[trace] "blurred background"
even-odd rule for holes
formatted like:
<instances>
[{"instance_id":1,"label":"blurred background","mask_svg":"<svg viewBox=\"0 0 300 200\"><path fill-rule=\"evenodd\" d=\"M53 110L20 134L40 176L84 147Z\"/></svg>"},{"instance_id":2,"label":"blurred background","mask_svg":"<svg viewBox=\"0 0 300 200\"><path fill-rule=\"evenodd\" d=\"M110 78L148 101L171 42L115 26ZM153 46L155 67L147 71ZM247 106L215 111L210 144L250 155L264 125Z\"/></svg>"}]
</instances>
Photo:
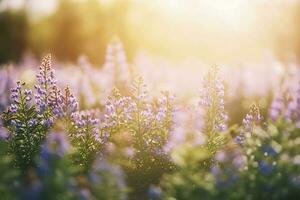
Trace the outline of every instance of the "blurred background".
<instances>
[{"instance_id":1,"label":"blurred background","mask_svg":"<svg viewBox=\"0 0 300 200\"><path fill-rule=\"evenodd\" d=\"M298 61L300 56L300 0L232 0L228 1L220 0L153 0L149 1L131 0L0 0L0 63L19 63L26 54L37 58L50 51L58 61L76 61L80 55L86 55L90 62L95 65L101 65L104 61L106 45L116 36L122 41L129 60L133 60L138 55L145 54L161 58L173 63L178 63L188 60L197 60L209 64L219 63L237 66L242 62L259 62L268 55L274 56L281 62Z\"/></svg>"}]
</instances>

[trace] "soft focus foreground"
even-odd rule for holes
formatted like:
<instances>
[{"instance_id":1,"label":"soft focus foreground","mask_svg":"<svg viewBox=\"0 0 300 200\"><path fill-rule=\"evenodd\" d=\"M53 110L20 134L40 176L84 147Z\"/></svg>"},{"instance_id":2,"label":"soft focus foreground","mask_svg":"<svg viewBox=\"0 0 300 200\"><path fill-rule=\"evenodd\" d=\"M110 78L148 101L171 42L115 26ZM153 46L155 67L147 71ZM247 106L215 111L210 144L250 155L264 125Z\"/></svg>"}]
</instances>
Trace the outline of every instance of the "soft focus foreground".
<instances>
[{"instance_id":1,"label":"soft focus foreground","mask_svg":"<svg viewBox=\"0 0 300 200\"><path fill-rule=\"evenodd\" d=\"M39 28L40 40L36 38L25 44L33 53L24 50L5 47L8 51L0 52L1 62L13 61L17 64L6 64L0 67L0 191L3 199L56 199L152 200L245 199L249 200L266 199L300 199L300 68L297 62L297 52L288 40L281 53L272 48L276 57L271 54L262 55L262 49L268 46L250 45L245 37L252 32L257 38L261 36L252 23L265 23L253 20L253 11L263 5L256 1L248 6L241 0L226 4L221 1L204 1L198 4L194 0L185 6L181 1L167 1L161 4L156 2L141 4L135 1L123 1L119 4L112 0L75 3L71 1L62 1L51 11L41 14L58 13L48 18L33 16L31 27ZM208 43L190 37L184 41L163 37L170 34L154 22L156 18L164 20L175 17L169 31L176 32L183 20L186 29L197 34L199 30L192 25L203 24L205 19L196 20L194 14L199 13L209 19L202 35ZM117 18L111 25L95 26L96 21L90 21L90 15L102 13L103 19L109 18L112 10L119 11L125 7L127 22L121 25ZM79 18L83 24L92 23L71 33L75 38L57 36L45 38L45 33L53 22L57 32L64 36L63 27L70 31L71 21L78 23ZM151 34L142 31L133 43L129 33L124 34L124 30L137 31L143 24L139 15L151 25L156 24L159 34L155 34L156 30L148 30ZM298 1L291 0L286 3L276 0L276 7L284 5L280 14L291 11L287 21L297 12ZM227 48L225 40L237 36L242 40L240 44L247 49L240 51ZM213 36L224 28L223 43L215 44ZM152 19L146 17L150 8L159 8L161 12ZM28 1L24 10L14 11L19 14L34 8L35 3ZM264 33L263 45L274 43L270 40L273 36ZM35 59L47 49L53 51L53 55L45 54L41 60ZM62 15L70 17L69 22L60 24L63 20L55 19ZM19 5L2 1L1 8ZM295 31L288 31L291 41L296 41ZM225 65L208 65L212 59ZM124 42L117 37L106 39L114 33L118 33ZM104 34L96 40L92 34ZM208 12L201 11L201 6L208 7ZM94 7L94 12L82 12ZM142 47L147 50L137 51L137 46ZM293 51L295 58L290 57L289 50ZM95 43L100 44L96 49L92 48ZM180 60L180 56L192 59ZM183 48L176 52L177 45ZM218 47L226 50L215 51ZM217 26L220 19L223 25ZM204 48L196 47L193 42ZM46 7L55 6L50 3ZM72 41L78 39L79 44Z\"/></svg>"}]
</instances>

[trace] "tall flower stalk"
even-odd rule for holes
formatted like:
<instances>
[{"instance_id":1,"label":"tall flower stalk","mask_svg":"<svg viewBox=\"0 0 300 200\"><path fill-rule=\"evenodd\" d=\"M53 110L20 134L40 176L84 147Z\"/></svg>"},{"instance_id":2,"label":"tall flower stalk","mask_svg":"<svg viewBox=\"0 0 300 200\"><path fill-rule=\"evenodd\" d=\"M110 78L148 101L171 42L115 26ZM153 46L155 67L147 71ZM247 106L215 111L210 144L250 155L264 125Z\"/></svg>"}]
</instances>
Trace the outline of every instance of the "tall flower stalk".
<instances>
[{"instance_id":1,"label":"tall flower stalk","mask_svg":"<svg viewBox=\"0 0 300 200\"><path fill-rule=\"evenodd\" d=\"M203 109L205 123L202 131L206 135L207 139L207 146L208 150L214 154L219 147L224 143L224 138L219 133L223 132L227 130L227 121L228 117L225 111L224 104L224 86L218 75L218 70L216 66L213 66L209 71L203 81L202 89L200 93L200 105Z\"/></svg>"},{"instance_id":2,"label":"tall flower stalk","mask_svg":"<svg viewBox=\"0 0 300 200\"><path fill-rule=\"evenodd\" d=\"M51 55L49 54L42 59L42 62L39 68L39 71L37 75L36 74L37 80L37 84L34 86L36 90L35 99L35 100L39 114L44 117L44 124L47 126L51 126L53 123L53 118L51 112L49 99L51 94L56 87L56 81L54 77L54 70L52 69L51 62Z\"/></svg>"}]
</instances>

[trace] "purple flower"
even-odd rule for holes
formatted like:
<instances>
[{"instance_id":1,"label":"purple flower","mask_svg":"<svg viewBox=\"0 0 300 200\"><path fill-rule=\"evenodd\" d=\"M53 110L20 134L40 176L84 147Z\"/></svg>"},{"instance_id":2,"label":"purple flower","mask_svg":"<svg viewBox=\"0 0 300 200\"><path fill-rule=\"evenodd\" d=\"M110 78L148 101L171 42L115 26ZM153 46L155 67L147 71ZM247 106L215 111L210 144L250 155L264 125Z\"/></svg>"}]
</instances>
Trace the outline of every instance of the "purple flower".
<instances>
[{"instance_id":1,"label":"purple flower","mask_svg":"<svg viewBox=\"0 0 300 200\"><path fill-rule=\"evenodd\" d=\"M47 119L43 119L42 122L42 123L45 127L49 127L52 126L54 121L52 117L48 117Z\"/></svg>"},{"instance_id":2,"label":"purple flower","mask_svg":"<svg viewBox=\"0 0 300 200\"><path fill-rule=\"evenodd\" d=\"M135 107L135 105L131 104L132 99L129 97L123 97L116 88L112 91L112 92L111 96L109 96L105 105L105 112L102 127L106 130L112 131L112 129L116 129L117 130L123 126L124 125L131 119L132 119L131 113L132 111Z\"/></svg>"},{"instance_id":3,"label":"purple flower","mask_svg":"<svg viewBox=\"0 0 300 200\"><path fill-rule=\"evenodd\" d=\"M10 112L14 114L17 113L18 109L17 105L15 104L11 104L9 108Z\"/></svg>"},{"instance_id":4,"label":"purple flower","mask_svg":"<svg viewBox=\"0 0 300 200\"><path fill-rule=\"evenodd\" d=\"M24 90L25 100L28 102L30 102L32 98L31 97L32 91L27 89Z\"/></svg>"},{"instance_id":5,"label":"purple flower","mask_svg":"<svg viewBox=\"0 0 300 200\"><path fill-rule=\"evenodd\" d=\"M77 129L76 133L73 136L76 138L83 138L91 136L94 140L96 142L100 144L101 144L107 141L108 137L109 136L103 135L99 136L99 118L98 120L95 116L95 113L91 111L80 111L82 112L77 112L72 114L71 116L74 123Z\"/></svg>"},{"instance_id":6,"label":"purple flower","mask_svg":"<svg viewBox=\"0 0 300 200\"><path fill-rule=\"evenodd\" d=\"M107 46L106 54L105 59L105 65L104 63L103 69L104 73L108 75L110 77L111 81L110 85L113 86L113 85L118 87L119 88L123 88L127 86L130 80L130 76L129 71L130 73L129 67L124 49L122 44L118 39Z\"/></svg>"},{"instance_id":7,"label":"purple flower","mask_svg":"<svg viewBox=\"0 0 300 200\"><path fill-rule=\"evenodd\" d=\"M28 124L30 128L31 127L32 127L37 124L37 120L35 119L31 119Z\"/></svg>"},{"instance_id":8,"label":"purple flower","mask_svg":"<svg viewBox=\"0 0 300 200\"><path fill-rule=\"evenodd\" d=\"M13 88L12 90L11 88L11 97L10 95L12 102L18 102L19 96L19 90L17 88Z\"/></svg>"},{"instance_id":9,"label":"purple flower","mask_svg":"<svg viewBox=\"0 0 300 200\"><path fill-rule=\"evenodd\" d=\"M296 122L294 123L299 124L300 120L300 82L298 85L298 88L295 93L292 97L292 99L288 102L286 111L284 116L287 121L292 122Z\"/></svg>"},{"instance_id":10,"label":"purple flower","mask_svg":"<svg viewBox=\"0 0 300 200\"><path fill-rule=\"evenodd\" d=\"M277 155L277 152L274 150L275 149L270 146L265 146L267 147L263 147L263 150L266 154L267 152L267 155L273 156Z\"/></svg>"},{"instance_id":11,"label":"purple flower","mask_svg":"<svg viewBox=\"0 0 300 200\"><path fill-rule=\"evenodd\" d=\"M54 86L49 99L49 104L53 114L58 118L69 116L71 116L74 112L78 111L78 103L76 99L68 86L65 89L65 93L63 96L59 89L55 86Z\"/></svg>"},{"instance_id":12,"label":"purple flower","mask_svg":"<svg viewBox=\"0 0 300 200\"><path fill-rule=\"evenodd\" d=\"M47 175L51 169L53 161L62 157L66 154L69 149L70 146L66 136L64 133L50 133L47 137L45 143L42 145L40 155L40 159L38 165L38 172L42 175Z\"/></svg>"},{"instance_id":13,"label":"purple flower","mask_svg":"<svg viewBox=\"0 0 300 200\"><path fill-rule=\"evenodd\" d=\"M241 144L244 142L245 138L245 134L248 133L252 133L254 127L260 124L262 120L263 119L261 115L258 107L255 104L250 107L250 111L249 112L243 120L242 125L240 132L241 132L240 135L239 135L235 138L235 142Z\"/></svg>"},{"instance_id":14,"label":"purple flower","mask_svg":"<svg viewBox=\"0 0 300 200\"><path fill-rule=\"evenodd\" d=\"M284 108L285 106L282 98L279 95L275 97L271 105L269 113L270 118L274 121L278 119L283 114Z\"/></svg>"},{"instance_id":15,"label":"purple flower","mask_svg":"<svg viewBox=\"0 0 300 200\"><path fill-rule=\"evenodd\" d=\"M259 171L263 174L268 174L272 173L272 172L274 168L273 166L263 161L261 161L258 163Z\"/></svg>"},{"instance_id":16,"label":"purple flower","mask_svg":"<svg viewBox=\"0 0 300 200\"><path fill-rule=\"evenodd\" d=\"M37 80L38 84L35 85L36 92L35 97L36 103L38 107L38 109L40 113L44 113L47 108L48 108L49 104L49 98L51 93L56 87L56 81L54 78L54 71L51 66L51 55L49 54L42 59L42 63L40 67L39 66L39 71L37 75Z\"/></svg>"},{"instance_id":17,"label":"purple flower","mask_svg":"<svg viewBox=\"0 0 300 200\"><path fill-rule=\"evenodd\" d=\"M14 114L16 114L18 111L20 106L23 106L28 104L31 100L31 94L32 94L31 90L27 90L26 88L23 92L22 88L25 84L18 81L16 87L11 89L11 97L12 103L9 107L9 111Z\"/></svg>"},{"instance_id":18,"label":"purple flower","mask_svg":"<svg viewBox=\"0 0 300 200\"><path fill-rule=\"evenodd\" d=\"M227 130L227 126L226 121L227 123L228 117L226 113L225 114L224 103L224 87L222 82L219 78L218 75L218 71L217 67L212 67L203 81L202 89L200 93L200 101L199 103L205 111L206 125L206 132L222 131L226 131Z\"/></svg>"}]
</instances>

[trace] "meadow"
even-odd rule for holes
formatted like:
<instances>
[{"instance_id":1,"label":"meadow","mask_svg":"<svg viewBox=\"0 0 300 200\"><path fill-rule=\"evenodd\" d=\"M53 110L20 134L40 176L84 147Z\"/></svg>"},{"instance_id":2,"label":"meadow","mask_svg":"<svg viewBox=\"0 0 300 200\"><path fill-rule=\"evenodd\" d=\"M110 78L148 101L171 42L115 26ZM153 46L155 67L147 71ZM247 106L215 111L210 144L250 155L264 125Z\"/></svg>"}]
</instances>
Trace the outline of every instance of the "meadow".
<instances>
[{"instance_id":1,"label":"meadow","mask_svg":"<svg viewBox=\"0 0 300 200\"><path fill-rule=\"evenodd\" d=\"M173 67L171 71L163 62L143 55L135 59L134 63L128 63L121 41L114 41L107 46L103 67L93 66L86 57L81 57L76 64L60 63L48 53L40 61L30 59L17 65L3 66L0 70L0 109L1 113L0 140L0 187L1 199L55 199L154 200L243 199L249 200L268 199L300 199L300 67L294 63L285 65L273 58L255 67L249 64L239 68L231 68L216 65L189 72L185 67ZM198 74L193 80L189 74ZM197 65L197 63L185 63L184 65ZM270 65L277 69L270 71Z\"/></svg>"}]
</instances>

